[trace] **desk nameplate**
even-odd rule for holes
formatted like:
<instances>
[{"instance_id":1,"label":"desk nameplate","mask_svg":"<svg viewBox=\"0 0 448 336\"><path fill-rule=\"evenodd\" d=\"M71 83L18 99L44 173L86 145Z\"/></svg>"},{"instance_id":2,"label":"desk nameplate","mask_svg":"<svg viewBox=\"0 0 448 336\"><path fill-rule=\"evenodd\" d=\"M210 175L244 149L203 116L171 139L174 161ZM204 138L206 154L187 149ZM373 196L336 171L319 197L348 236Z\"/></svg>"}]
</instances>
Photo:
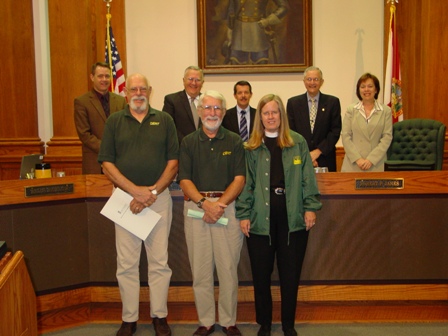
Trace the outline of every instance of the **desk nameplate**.
<instances>
[{"instance_id":1,"label":"desk nameplate","mask_svg":"<svg viewBox=\"0 0 448 336\"><path fill-rule=\"evenodd\" d=\"M380 189L404 189L404 179L402 178L395 178L391 179L355 179L355 189L359 190Z\"/></svg>"},{"instance_id":2,"label":"desk nameplate","mask_svg":"<svg viewBox=\"0 0 448 336\"><path fill-rule=\"evenodd\" d=\"M67 194L74 193L74 184L72 183L67 183L65 184L47 185L37 186L33 186L25 187L25 197L48 196L58 195L63 194Z\"/></svg>"}]
</instances>

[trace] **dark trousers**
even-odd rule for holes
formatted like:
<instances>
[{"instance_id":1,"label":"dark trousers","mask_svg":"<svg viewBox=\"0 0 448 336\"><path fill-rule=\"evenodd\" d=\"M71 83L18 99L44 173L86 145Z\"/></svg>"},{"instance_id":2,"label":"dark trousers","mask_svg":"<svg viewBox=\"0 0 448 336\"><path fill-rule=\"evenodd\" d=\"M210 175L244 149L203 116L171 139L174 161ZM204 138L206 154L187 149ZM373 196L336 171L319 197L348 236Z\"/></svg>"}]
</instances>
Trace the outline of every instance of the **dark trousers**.
<instances>
[{"instance_id":1,"label":"dark trousers","mask_svg":"<svg viewBox=\"0 0 448 336\"><path fill-rule=\"evenodd\" d=\"M271 278L276 257L280 283L281 303L281 313L282 329L285 330L294 327L299 282L303 260L305 255L308 237L308 232L304 230L289 233L286 209L286 200L284 195L276 195L271 192L270 218L270 237L250 233L247 243L252 271L255 298L256 320L259 325L271 325L272 321L272 311Z\"/></svg>"}]
</instances>

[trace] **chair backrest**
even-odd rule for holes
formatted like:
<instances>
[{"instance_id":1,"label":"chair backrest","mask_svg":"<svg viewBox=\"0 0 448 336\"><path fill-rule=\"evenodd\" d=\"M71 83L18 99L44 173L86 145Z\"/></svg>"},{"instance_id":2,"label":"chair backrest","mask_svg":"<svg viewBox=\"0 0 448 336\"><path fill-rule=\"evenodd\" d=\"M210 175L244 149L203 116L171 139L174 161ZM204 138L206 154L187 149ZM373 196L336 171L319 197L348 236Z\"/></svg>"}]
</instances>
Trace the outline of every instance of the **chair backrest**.
<instances>
[{"instance_id":1,"label":"chair backrest","mask_svg":"<svg viewBox=\"0 0 448 336\"><path fill-rule=\"evenodd\" d=\"M387 153L387 160L385 163L385 170L442 170L445 138L445 125L439 121L428 119L422 119L418 118L404 120L393 125L393 139Z\"/></svg>"}]
</instances>

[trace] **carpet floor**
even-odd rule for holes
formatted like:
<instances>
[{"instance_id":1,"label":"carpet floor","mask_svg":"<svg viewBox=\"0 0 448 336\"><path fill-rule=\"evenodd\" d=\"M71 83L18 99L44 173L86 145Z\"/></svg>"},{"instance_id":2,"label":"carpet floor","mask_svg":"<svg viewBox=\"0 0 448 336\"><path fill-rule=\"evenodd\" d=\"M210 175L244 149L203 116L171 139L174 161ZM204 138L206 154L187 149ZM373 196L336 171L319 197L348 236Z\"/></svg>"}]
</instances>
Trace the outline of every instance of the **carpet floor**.
<instances>
[{"instance_id":1,"label":"carpet floor","mask_svg":"<svg viewBox=\"0 0 448 336\"><path fill-rule=\"evenodd\" d=\"M439 336L448 335L448 323L377 323L371 324L357 323L355 324L296 324L296 329L300 336ZM108 323L106 324L94 323L59 331L46 333L41 335L48 336L114 336L119 328L120 324L114 324ZM197 327L196 325L182 324L170 324L173 336L191 336ZM244 336L256 336L258 329L258 325L254 324L238 324L238 326ZM151 324L146 323L138 325L137 331L134 336L154 335L154 331ZM271 336L283 336L280 324L274 324ZM216 330L212 335L220 336L224 334L219 326L216 326Z\"/></svg>"}]
</instances>

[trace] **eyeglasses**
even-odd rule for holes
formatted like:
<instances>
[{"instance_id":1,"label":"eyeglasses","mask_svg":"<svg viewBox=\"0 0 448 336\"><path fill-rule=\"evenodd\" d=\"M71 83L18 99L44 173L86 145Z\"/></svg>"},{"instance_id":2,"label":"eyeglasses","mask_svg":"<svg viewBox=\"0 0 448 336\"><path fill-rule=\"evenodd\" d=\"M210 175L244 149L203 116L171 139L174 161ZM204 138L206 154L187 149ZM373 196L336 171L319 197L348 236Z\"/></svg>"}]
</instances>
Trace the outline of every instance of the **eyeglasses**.
<instances>
[{"instance_id":1,"label":"eyeglasses","mask_svg":"<svg viewBox=\"0 0 448 336\"><path fill-rule=\"evenodd\" d=\"M263 117L268 117L272 115L272 116L276 116L279 115L280 111L266 111L261 113Z\"/></svg>"},{"instance_id":2,"label":"eyeglasses","mask_svg":"<svg viewBox=\"0 0 448 336\"><path fill-rule=\"evenodd\" d=\"M308 82L318 82L322 80L319 78L314 78L308 77L304 79Z\"/></svg>"},{"instance_id":3,"label":"eyeglasses","mask_svg":"<svg viewBox=\"0 0 448 336\"><path fill-rule=\"evenodd\" d=\"M203 108L202 109L208 112L211 112L213 110L216 112L220 112L222 109L222 107L218 106L203 105L199 107Z\"/></svg>"},{"instance_id":4,"label":"eyeglasses","mask_svg":"<svg viewBox=\"0 0 448 336\"><path fill-rule=\"evenodd\" d=\"M148 88L146 87L132 87L126 90L129 90L127 91L133 94L138 93L139 90L142 94L145 94L148 90Z\"/></svg>"},{"instance_id":5,"label":"eyeglasses","mask_svg":"<svg viewBox=\"0 0 448 336\"><path fill-rule=\"evenodd\" d=\"M190 82L194 82L197 83L202 82L202 79L190 77L189 78L185 78Z\"/></svg>"}]
</instances>

